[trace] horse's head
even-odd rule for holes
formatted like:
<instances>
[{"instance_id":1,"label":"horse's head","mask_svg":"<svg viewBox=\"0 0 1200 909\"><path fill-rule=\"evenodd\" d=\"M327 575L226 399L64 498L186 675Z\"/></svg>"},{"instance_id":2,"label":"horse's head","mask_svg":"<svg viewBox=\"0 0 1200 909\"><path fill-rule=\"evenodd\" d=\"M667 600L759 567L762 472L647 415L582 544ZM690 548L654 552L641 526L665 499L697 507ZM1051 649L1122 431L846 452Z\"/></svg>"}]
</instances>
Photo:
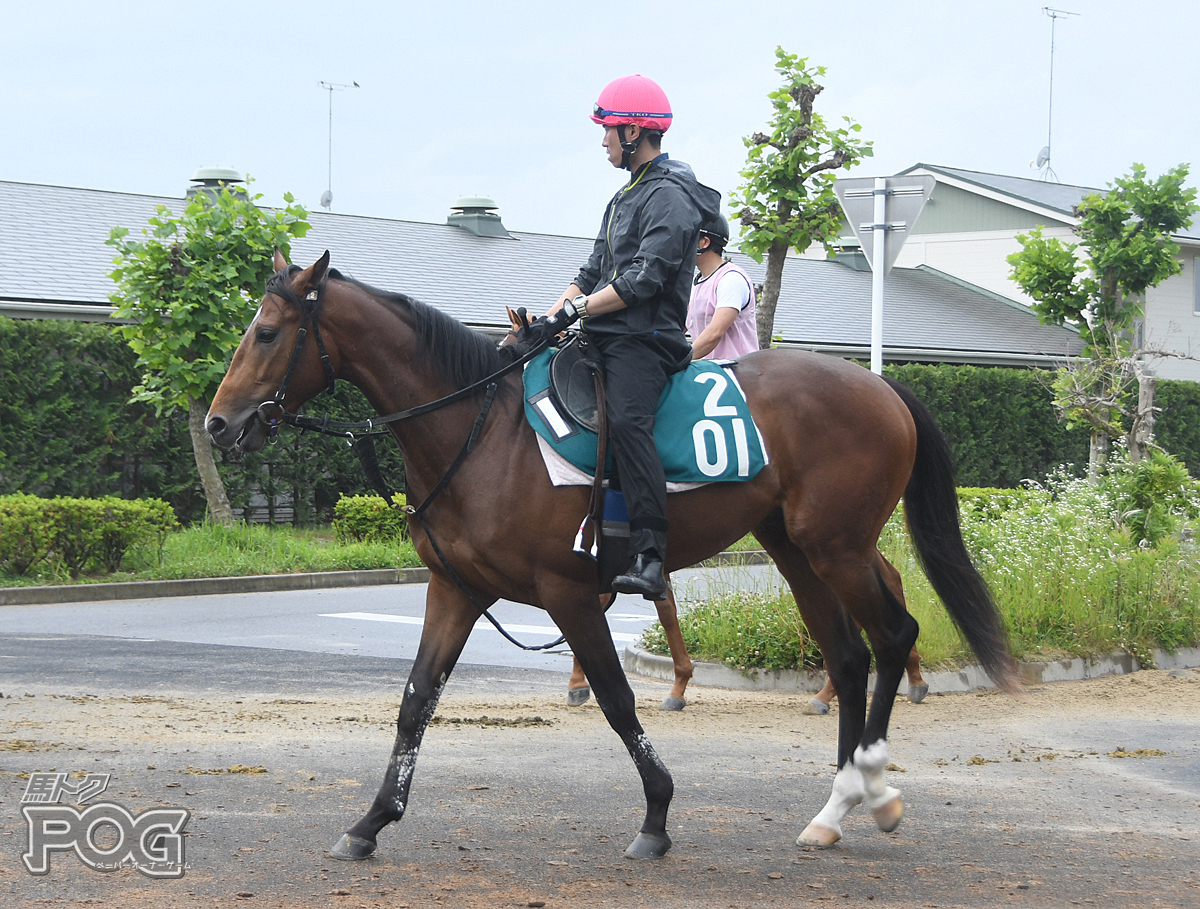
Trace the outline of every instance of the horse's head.
<instances>
[{"instance_id":1,"label":"horse's head","mask_svg":"<svg viewBox=\"0 0 1200 909\"><path fill-rule=\"evenodd\" d=\"M317 310L329 262L328 251L306 270L293 266L276 250L274 262L276 273L270 280L260 306L234 354L231 365L212 402L204 426L218 446L253 451L261 448L273 430L277 430L285 410L294 411L329 383L315 342L304 343L306 335L315 333Z\"/></svg>"}]
</instances>

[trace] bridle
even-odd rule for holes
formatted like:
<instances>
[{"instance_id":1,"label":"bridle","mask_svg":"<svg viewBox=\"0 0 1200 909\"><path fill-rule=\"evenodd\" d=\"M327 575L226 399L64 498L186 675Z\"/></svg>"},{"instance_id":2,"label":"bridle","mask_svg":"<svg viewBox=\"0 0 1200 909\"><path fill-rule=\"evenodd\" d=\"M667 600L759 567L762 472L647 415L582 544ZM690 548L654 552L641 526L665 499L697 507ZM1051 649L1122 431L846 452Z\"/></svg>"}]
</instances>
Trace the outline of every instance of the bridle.
<instances>
[{"instance_id":1,"label":"bridle","mask_svg":"<svg viewBox=\"0 0 1200 909\"><path fill-rule=\"evenodd\" d=\"M549 338L537 343L521 357L482 379L431 402L371 420L348 422L307 416L285 411L282 403L302 352L310 325L317 344L326 379L325 391L332 394L335 387L335 375L319 329L318 315L327 284L327 275L301 299L288 284L286 272L281 270L268 279L266 291L300 308L303 318L285 373L273 398L258 405L255 416L268 427L268 440L274 442L283 423L324 434L344 437L354 450L370 483L391 507L397 506L382 477L373 437L386 433L382 426L428 413L485 389L484 400L466 442L446 472L419 506L406 505L404 511L418 522L447 573L475 607L506 639L523 650L539 651L552 649L565 641L565 636L544 645L525 645L510 635L480 602L454 569L435 540L423 514L446 487L475 446L498 391L498 380L529 362L547 346Z\"/></svg>"},{"instance_id":2,"label":"bridle","mask_svg":"<svg viewBox=\"0 0 1200 909\"><path fill-rule=\"evenodd\" d=\"M301 299L288 284L286 271L278 271L267 282L266 291L296 306L302 312L302 323L297 332L295 345L279 387L272 399L261 403L256 409L256 415L268 428L268 440L273 443L277 440L281 423L288 422L282 403L303 349L310 324L315 338L326 379L325 392L332 394L335 388L335 377L330 358L319 330L318 313L324 294L327 281L325 277Z\"/></svg>"}]
</instances>

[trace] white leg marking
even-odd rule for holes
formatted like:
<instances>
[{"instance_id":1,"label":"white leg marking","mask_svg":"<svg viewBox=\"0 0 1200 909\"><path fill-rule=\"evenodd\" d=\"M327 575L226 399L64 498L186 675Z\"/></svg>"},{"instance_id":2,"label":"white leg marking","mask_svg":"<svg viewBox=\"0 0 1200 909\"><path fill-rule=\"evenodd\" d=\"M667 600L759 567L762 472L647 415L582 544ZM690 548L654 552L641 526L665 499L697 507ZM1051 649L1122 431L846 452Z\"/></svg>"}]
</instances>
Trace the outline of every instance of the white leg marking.
<instances>
[{"instance_id":1,"label":"white leg marking","mask_svg":"<svg viewBox=\"0 0 1200 909\"><path fill-rule=\"evenodd\" d=\"M829 846L841 838L841 822L852 808L862 802L865 793L862 774L852 761L846 763L835 775L831 796L824 807L797 840L797 845L808 845Z\"/></svg>"},{"instance_id":2,"label":"white leg marking","mask_svg":"<svg viewBox=\"0 0 1200 909\"><path fill-rule=\"evenodd\" d=\"M885 784L884 772L889 763L889 756L886 740L881 739L865 749L860 745L855 752L852 762L861 770L865 792L863 806L873 811L899 796L900 791Z\"/></svg>"},{"instance_id":3,"label":"white leg marking","mask_svg":"<svg viewBox=\"0 0 1200 909\"><path fill-rule=\"evenodd\" d=\"M859 767L862 776L865 793L863 800L864 807L871 811L878 826L885 832L892 832L899 824L903 815L903 807L899 790L887 785L884 778L884 773L889 763L888 747L885 740L881 739L865 749L860 745L855 751L853 763Z\"/></svg>"}]
</instances>

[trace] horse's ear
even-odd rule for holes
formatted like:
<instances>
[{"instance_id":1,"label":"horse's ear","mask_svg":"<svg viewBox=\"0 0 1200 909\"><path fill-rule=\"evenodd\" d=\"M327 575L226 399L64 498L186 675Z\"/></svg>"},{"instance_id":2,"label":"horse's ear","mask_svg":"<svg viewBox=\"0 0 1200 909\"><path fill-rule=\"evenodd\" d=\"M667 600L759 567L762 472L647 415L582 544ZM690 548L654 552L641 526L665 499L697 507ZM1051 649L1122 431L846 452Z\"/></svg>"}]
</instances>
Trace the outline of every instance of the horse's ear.
<instances>
[{"instance_id":1,"label":"horse's ear","mask_svg":"<svg viewBox=\"0 0 1200 909\"><path fill-rule=\"evenodd\" d=\"M288 267L289 263L281 251L277 247L274 251L273 265L276 272L282 271Z\"/></svg>"},{"instance_id":2,"label":"horse's ear","mask_svg":"<svg viewBox=\"0 0 1200 909\"><path fill-rule=\"evenodd\" d=\"M322 256L311 266L298 274L295 279L293 286L298 293L303 294L317 286L325 275L329 264L330 255L327 249Z\"/></svg>"},{"instance_id":3,"label":"horse's ear","mask_svg":"<svg viewBox=\"0 0 1200 909\"><path fill-rule=\"evenodd\" d=\"M512 331L517 332L523 327L518 319L517 315L511 307L507 306L505 308L511 325Z\"/></svg>"},{"instance_id":4,"label":"horse's ear","mask_svg":"<svg viewBox=\"0 0 1200 909\"><path fill-rule=\"evenodd\" d=\"M329 265L330 258L330 254L327 249L312 267L311 285L314 285L320 282L324 277Z\"/></svg>"}]
</instances>

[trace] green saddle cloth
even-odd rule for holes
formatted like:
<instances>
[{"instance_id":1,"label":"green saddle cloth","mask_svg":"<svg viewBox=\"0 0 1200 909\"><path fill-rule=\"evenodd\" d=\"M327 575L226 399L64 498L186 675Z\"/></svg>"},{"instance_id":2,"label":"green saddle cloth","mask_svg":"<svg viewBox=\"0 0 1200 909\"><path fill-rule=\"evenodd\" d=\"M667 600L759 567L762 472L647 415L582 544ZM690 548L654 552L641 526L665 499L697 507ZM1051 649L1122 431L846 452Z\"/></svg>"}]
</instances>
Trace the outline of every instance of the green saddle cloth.
<instances>
[{"instance_id":1,"label":"green saddle cloth","mask_svg":"<svg viewBox=\"0 0 1200 909\"><path fill-rule=\"evenodd\" d=\"M767 462L761 436L753 422L746 400L732 371L711 360L699 360L670 378L656 412L654 437L668 482L714 482L747 481L754 478ZM549 348L527 365L523 375L526 418L534 430L571 464L589 475L595 474L598 436L580 427L555 401L549 389L549 362L554 350ZM612 472L611 450L606 465L606 476Z\"/></svg>"}]
</instances>

